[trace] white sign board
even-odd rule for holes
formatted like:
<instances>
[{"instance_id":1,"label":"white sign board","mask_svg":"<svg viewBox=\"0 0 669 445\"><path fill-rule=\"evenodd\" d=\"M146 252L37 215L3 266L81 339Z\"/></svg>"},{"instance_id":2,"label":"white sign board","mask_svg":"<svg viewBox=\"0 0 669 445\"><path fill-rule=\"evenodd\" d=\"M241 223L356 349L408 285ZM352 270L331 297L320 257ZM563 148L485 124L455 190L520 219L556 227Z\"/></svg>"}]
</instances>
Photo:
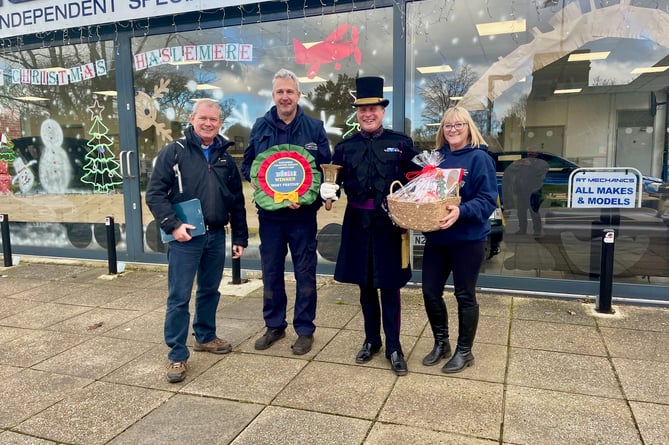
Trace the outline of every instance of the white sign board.
<instances>
[{"instance_id":1,"label":"white sign board","mask_svg":"<svg viewBox=\"0 0 669 445\"><path fill-rule=\"evenodd\" d=\"M412 231L410 232L412 236L412 245L415 246L424 246L426 242L425 236L420 232Z\"/></svg>"},{"instance_id":2,"label":"white sign board","mask_svg":"<svg viewBox=\"0 0 669 445\"><path fill-rule=\"evenodd\" d=\"M128 20L132 20L214 9L243 4L245 0L56 0L0 0L0 38L6 38L16 36L63 29L89 26Z\"/></svg>"},{"instance_id":3,"label":"white sign board","mask_svg":"<svg viewBox=\"0 0 669 445\"><path fill-rule=\"evenodd\" d=\"M573 171L569 177L568 206L574 208L632 208L641 206L641 190L640 183L641 175L639 171L633 168L613 167L615 168L580 168Z\"/></svg>"}]
</instances>

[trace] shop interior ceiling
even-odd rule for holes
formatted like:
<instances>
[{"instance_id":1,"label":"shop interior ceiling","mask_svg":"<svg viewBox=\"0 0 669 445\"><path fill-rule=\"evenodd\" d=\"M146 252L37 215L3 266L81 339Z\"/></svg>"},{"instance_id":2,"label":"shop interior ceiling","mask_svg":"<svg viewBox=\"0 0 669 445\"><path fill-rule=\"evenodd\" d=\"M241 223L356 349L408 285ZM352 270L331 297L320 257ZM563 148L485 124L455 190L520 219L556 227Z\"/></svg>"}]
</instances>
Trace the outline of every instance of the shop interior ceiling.
<instances>
[{"instance_id":1,"label":"shop interior ceiling","mask_svg":"<svg viewBox=\"0 0 669 445\"><path fill-rule=\"evenodd\" d=\"M579 0L495 2L485 1L458 1L429 0L408 3L407 30L401 31L411 33L412 45L408 50L413 52L414 67L440 63L456 68L468 63L481 77L491 65L508 56L511 49L527 46L555 29L565 11L578 10L583 15L600 13L609 8L618 8L619 1L596 2ZM280 46L285 46L284 54L292 54L293 39L308 42L317 42L348 19L346 13L350 13L350 24L359 27L360 39L373 55L365 54L363 75L392 74L392 45L387 44L394 33L391 22L378 29L377 11L395 4L390 0L360 2L346 1L309 0L302 1L261 2L219 11L153 18L148 29L165 32L174 29L192 27L194 23L211 26L224 20L258 25L264 39L271 38ZM663 90L667 87L666 72L646 73L618 81L595 85L586 84L586 79L592 80L594 69L599 66L602 72L611 72L631 59L635 66L667 66L669 49L652 40L653 32L647 31L641 35L650 35L650 39L588 38L576 51L611 51L607 59L594 62L568 62L564 54L548 65L531 70L533 97L545 97L562 84L577 84L584 87L583 94L629 91L646 92ZM527 22L524 31L490 36L480 36L474 24L523 19ZM667 0L647 2L637 0L624 3L666 16ZM43 42L44 36L23 36L15 42L17 47L29 48ZM95 38L113 38L117 28L98 27L84 31L93 33ZM528 49L559 53L561 42L556 41L546 47ZM15 46L7 41L4 50ZM290 26L286 26L285 17L291 18ZM638 27L642 25L631 20L631 26ZM332 14L337 10L344 14Z\"/></svg>"}]
</instances>

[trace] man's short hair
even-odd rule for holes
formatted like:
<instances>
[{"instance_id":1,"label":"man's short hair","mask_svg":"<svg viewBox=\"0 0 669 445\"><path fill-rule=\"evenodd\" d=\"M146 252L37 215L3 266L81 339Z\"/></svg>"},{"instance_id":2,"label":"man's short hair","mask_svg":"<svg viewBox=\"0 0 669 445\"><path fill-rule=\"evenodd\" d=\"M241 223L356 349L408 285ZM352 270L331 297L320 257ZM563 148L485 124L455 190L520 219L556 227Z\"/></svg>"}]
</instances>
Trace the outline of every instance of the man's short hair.
<instances>
[{"instance_id":1,"label":"man's short hair","mask_svg":"<svg viewBox=\"0 0 669 445\"><path fill-rule=\"evenodd\" d=\"M287 79L291 80L295 83L297 92L300 92L299 81L295 73L291 71L284 68L281 68L274 76L272 84L273 88L277 79Z\"/></svg>"},{"instance_id":2,"label":"man's short hair","mask_svg":"<svg viewBox=\"0 0 669 445\"><path fill-rule=\"evenodd\" d=\"M219 118L222 118L222 109L218 101L211 99L207 98L203 98L196 101L192 111L191 116L193 116L196 114L200 107L206 104L208 106L212 106L218 109L219 114Z\"/></svg>"}]
</instances>

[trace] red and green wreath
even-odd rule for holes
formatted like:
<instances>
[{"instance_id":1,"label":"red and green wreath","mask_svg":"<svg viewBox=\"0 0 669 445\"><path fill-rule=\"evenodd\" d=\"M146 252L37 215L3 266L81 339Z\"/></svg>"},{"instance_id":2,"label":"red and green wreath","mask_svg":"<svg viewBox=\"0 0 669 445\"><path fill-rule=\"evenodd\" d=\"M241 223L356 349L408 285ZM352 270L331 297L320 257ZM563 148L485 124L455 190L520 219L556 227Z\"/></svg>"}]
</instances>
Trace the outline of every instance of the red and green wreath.
<instances>
[{"instance_id":1,"label":"red and green wreath","mask_svg":"<svg viewBox=\"0 0 669 445\"><path fill-rule=\"evenodd\" d=\"M254 201L263 209L272 211L287 207L293 203L304 205L312 204L318 197L321 180L321 174L317 171L315 160L311 154L302 147L288 144L281 144L272 147L258 155L251 166L251 180L255 187L254 194Z\"/></svg>"}]
</instances>

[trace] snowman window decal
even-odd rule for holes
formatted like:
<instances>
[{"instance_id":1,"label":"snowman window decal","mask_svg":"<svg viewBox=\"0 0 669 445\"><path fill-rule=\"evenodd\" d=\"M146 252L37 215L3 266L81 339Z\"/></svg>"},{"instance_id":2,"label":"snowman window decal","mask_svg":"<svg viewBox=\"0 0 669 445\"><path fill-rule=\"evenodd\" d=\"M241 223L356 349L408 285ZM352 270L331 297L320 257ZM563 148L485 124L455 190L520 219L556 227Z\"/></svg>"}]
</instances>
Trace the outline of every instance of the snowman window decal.
<instances>
[{"instance_id":1,"label":"snowman window decal","mask_svg":"<svg viewBox=\"0 0 669 445\"><path fill-rule=\"evenodd\" d=\"M63 147L64 137L62 129L58 122L50 118L48 118L41 124L40 135L44 146L41 152L38 165L40 185L46 193L61 194L67 191L72 175L72 167L68 156Z\"/></svg>"}]
</instances>

